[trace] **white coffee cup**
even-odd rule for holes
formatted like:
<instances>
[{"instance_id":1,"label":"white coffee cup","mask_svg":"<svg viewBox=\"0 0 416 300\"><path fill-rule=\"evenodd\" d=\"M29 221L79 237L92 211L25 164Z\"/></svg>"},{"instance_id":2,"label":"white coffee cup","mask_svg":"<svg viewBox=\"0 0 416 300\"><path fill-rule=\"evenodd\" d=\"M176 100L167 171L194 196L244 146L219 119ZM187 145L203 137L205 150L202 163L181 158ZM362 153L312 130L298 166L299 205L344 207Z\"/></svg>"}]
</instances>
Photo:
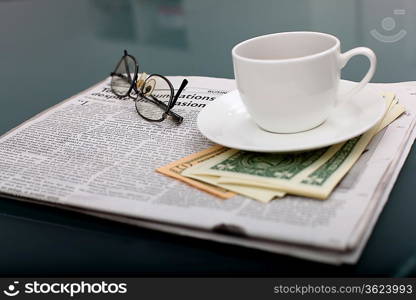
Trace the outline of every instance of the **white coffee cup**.
<instances>
[{"instance_id":1,"label":"white coffee cup","mask_svg":"<svg viewBox=\"0 0 416 300\"><path fill-rule=\"evenodd\" d=\"M376 68L376 56L371 49L363 47L355 48L344 53L340 52L340 40L331 34L315 32L285 32L256 37L237 44L232 50L235 78L240 96L248 112L257 125L268 131L278 133L293 133L311 129L323 123L328 117L334 106L341 102L345 101L360 90L371 80ZM367 56L370 62L369 70L362 80L354 88L344 95L339 95L340 71L354 55L362 55Z\"/></svg>"}]
</instances>

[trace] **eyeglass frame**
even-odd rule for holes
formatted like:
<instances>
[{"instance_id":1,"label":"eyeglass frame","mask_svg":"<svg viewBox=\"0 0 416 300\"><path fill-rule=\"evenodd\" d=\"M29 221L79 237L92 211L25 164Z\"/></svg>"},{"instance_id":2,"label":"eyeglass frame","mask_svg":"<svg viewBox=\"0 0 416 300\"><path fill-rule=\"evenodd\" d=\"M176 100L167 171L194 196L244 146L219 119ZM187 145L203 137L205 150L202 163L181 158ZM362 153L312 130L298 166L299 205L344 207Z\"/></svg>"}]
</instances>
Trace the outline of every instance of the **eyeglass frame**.
<instances>
[{"instance_id":1,"label":"eyeglass frame","mask_svg":"<svg viewBox=\"0 0 416 300\"><path fill-rule=\"evenodd\" d=\"M161 101L154 96L150 94L148 95L153 99L150 99L138 88L137 83L139 66L134 56L128 54L127 50L124 50L124 54L119 61L116 66L114 71L110 73L110 76L118 75L115 71L119 68L120 64L124 62L126 70L128 74L129 80L131 80L130 86L125 95L121 95L115 91L111 83L111 89L114 94L121 98L128 97L132 98L136 103L135 107L138 114L143 118L148 121L153 122L161 122L165 120L168 115L178 124L182 123L183 117L177 114L171 110L176 103L179 96L188 83L187 79L183 80L176 94L174 92L174 88L172 84L165 76L158 74L152 74L148 75L146 79L152 76L158 76L164 79L168 84L172 91L171 96L167 105L162 101ZM160 119L156 120L148 118L142 115L139 110L137 106L137 100L138 102L140 97L152 102L165 110ZM131 73L128 67L128 64L125 57L129 57L134 63L135 68L134 73L133 80L131 77ZM137 97L133 97L130 92L134 91L137 95Z\"/></svg>"}]
</instances>

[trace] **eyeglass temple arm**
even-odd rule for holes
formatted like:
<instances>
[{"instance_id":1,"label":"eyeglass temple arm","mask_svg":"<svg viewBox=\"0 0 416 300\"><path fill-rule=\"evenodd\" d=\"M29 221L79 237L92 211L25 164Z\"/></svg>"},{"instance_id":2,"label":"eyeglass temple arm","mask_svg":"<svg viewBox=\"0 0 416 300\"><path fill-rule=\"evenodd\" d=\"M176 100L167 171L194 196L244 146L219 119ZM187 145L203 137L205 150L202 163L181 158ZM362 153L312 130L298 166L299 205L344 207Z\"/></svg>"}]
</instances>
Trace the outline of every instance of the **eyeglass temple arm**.
<instances>
[{"instance_id":1,"label":"eyeglass temple arm","mask_svg":"<svg viewBox=\"0 0 416 300\"><path fill-rule=\"evenodd\" d=\"M181 85L178 90L175 96L174 97L173 101L169 104L169 109L174 108L172 107L176 104L178 97L179 99L179 96L188 83L188 80L186 79L184 79L181 84Z\"/></svg>"},{"instance_id":2,"label":"eyeglass temple arm","mask_svg":"<svg viewBox=\"0 0 416 300\"><path fill-rule=\"evenodd\" d=\"M170 110L169 106L162 102L152 95L149 95L155 103L164 109L168 110L167 111L166 113L173 118L173 119L176 123L180 123L183 121L183 117Z\"/></svg>"},{"instance_id":3,"label":"eyeglass temple arm","mask_svg":"<svg viewBox=\"0 0 416 300\"><path fill-rule=\"evenodd\" d=\"M170 116L171 116L174 121L179 124L182 123L183 119L183 117L170 110L166 113Z\"/></svg>"}]
</instances>

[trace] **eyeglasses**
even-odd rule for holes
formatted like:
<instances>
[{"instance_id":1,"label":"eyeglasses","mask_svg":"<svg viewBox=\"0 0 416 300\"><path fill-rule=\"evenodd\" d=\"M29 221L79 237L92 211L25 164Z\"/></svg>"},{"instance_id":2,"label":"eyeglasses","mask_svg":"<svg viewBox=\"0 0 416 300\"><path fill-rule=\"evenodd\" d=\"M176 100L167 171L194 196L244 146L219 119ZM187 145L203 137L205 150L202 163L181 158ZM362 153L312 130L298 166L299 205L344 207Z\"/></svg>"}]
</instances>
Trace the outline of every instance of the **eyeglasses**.
<instances>
[{"instance_id":1,"label":"eyeglasses","mask_svg":"<svg viewBox=\"0 0 416 300\"><path fill-rule=\"evenodd\" d=\"M160 122L164 120L169 116L178 124L182 123L183 118L171 110L175 105L179 96L188 83L187 79L184 79L176 93L172 84L166 77L158 74L148 75L142 72L139 79L139 66L134 57L129 54L124 49L124 54L118 63L115 69L111 74L111 88L114 94L122 98L127 97L135 99L135 106L138 114L147 121Z\"/></svg>"}]
</instances>

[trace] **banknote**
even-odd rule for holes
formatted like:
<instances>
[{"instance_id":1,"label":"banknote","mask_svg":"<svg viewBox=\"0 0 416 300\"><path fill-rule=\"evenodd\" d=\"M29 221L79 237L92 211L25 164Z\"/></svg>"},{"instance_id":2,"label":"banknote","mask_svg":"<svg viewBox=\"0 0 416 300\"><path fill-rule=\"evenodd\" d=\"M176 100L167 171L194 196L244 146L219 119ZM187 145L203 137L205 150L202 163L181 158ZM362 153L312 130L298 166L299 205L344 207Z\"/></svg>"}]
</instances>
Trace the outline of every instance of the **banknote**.
<instances>
[{"instance_id":1,"label":"banknote","mask_svg":"<svg viewBox=\"0 0 416 300\"><path fill-rule=\"evenodd\" d=\"M400 116L401 114L405 112L405 108L402 104L398 103L397 103L393 105L392 106L389 111L385 118L382 121L380 126L380 130L387 126Z\"/></svg>"},{"instance_id":2,"label":"banknote","mask_svg":"<svg viewBox=\"0 0 416 300\"><path fill-rule=\"evenodd\" d=\"M187 169L184 175L205 175L221 177L217 180L217 184L232 184L257 187L267 189L320 199L326 199L338 183L358 159L374 135L400 115L404 111L404 107L398 104L393 94L388 94L384 96L386 103L387 111L381 122L362 135L339 144L329 147L301 153L278 153L270 154L241 151L230 149L194 167Z\"/></svg>"},{"instance_id":3,"label":"banknote","mask_svg":"<svg viewBox=\"0 0 416 300\"><path fill-rule=\"evenodd\" d=\"M156 171L165 175L175 178L184 182L192 186L216 196L223 199L227 199L232 197L236 195L236 193L219 186L208 183L183 176L182 172L188 168L196 165L206 160L222 153L228 149L218 145L214 146L194 154L190 155L179 160L171 163L165 166L156 169Z\"/></svg>"},{"instance_id":4,"label":"banknote","mask_svg":"<svg viewBox=\"0 0 416 300\"><path fill-rule=\"evenodd\" d=\"M233 183L220 183L218 179L225 179L218 176L206 175L196 175L190 174L184 175L186 174L186 170L181 174L188 177L184 178L190 178L216 186L223 188L228 190L248 197L257 200L261 202L266 203L277 197L279 198L284 196L286 193L276 190L253 186L248 186L242 185L238 183L237 184Z\"/></svg>"},{"instance_id":5,"label":"banknote","mask_svg":"<svg viewBox=\"0 0 416 300\"><path fill-rule=\"evenodd\" d=\"M156 171L163 174L177 179L199 189L214 195L223 199L227 199L234 196L237 193L254 199L264 203L268 202L276 197L282 197L286 194L284 192L256 187L244 186L238 184L228 183L218 183L219 176L201 175L192 175L188 177L183 176L184 171L188 168L196 165L206 160L222 153L229 149L222 146L216 145L214 146L181 159L159 168Z\"/></svg>"}]
</instances>

